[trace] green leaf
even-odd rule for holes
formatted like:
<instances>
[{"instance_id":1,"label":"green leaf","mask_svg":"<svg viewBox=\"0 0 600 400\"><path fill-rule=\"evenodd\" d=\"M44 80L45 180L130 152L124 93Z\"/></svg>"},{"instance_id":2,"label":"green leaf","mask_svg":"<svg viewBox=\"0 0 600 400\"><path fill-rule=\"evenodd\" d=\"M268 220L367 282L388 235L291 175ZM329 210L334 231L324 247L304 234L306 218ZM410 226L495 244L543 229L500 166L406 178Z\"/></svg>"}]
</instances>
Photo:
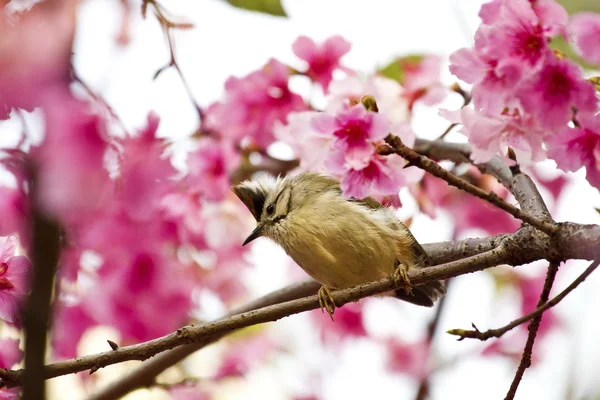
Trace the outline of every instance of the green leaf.
<instances>
[{"instance_id":1,"label":"green leaf","mask_svg":"<svg viewBox=\"0 0 600 400\"><path fill-rule=\"evenodd\" d=\"M418 65L425 56L421 54L416 54L397 58L379 70L378 73L383 76L391 79L403 84L404 80L405 71L407 67L414 66Z\"/></svg>"},{"instance_id":2,"label":"green leaf","mask_svg":"<svg viewBox=\"0 0 600 400\"><path fill-rule=\"evenodd\" d=\"M271 15L278 16L286 17L287 16L281 4L281 0L226 0L229 4L235 7L247 10L254 11Z\"/></svg>"}]
</instances>

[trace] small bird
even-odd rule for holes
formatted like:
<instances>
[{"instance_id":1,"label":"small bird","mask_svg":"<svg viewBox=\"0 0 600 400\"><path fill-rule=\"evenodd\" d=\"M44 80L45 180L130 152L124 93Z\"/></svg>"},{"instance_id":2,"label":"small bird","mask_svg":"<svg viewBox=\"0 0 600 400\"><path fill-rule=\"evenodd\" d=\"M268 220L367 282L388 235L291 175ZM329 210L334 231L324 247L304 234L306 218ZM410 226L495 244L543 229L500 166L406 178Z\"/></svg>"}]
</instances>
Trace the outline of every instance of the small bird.
<instances>
[{"instance_id":1,"label":"small bird","mask_svg":"<svg viewBox=\"0 0 600 400\"><path fill-rule=\"evenodd\" d=\"M269 238L282 247L290 257L314 279L323 285L318 293L320 305L332 316L336 308L329 289L342 289L381 279L393 275L395 280L404 282L405 290L399 289L389 294L417 305L429 307L446 292L445 283L438 281L411 288L406 272L412 269L429 266L429 257L408 229L395 215L393 209L383 206L373 198L357 199L344 197L337 181L330 177L310 171L291 177L278 178L268 177L262 179L245 181L233 187L233 191L247 207L257 221L257 226L244 242L243 246L262 236Z\"/></svg>"}]
</instances>

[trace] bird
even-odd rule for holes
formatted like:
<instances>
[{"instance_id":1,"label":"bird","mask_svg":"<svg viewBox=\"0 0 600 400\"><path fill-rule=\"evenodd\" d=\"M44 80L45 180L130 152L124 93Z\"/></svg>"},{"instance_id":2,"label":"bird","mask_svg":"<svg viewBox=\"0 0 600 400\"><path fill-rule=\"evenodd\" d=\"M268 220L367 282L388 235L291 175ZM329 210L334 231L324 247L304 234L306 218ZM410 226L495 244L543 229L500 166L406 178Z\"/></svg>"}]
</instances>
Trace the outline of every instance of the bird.
<instances>
[{"instance_id":1,"label":"bird","mask_svg":"<svg viewBox=\"0 0 600 400\"><path fill-rule=\"evenodd\" d=\"M347 288L392 276L397 283L403 282L405 287L386 294L419 306L432 307L435 301L447 293L444 281L435 281L412 288L407 274L411 269L430 266L428 255L409 230L396 216L393 208L384 206L371 197L360 199L344 197L337 180L324 174L313 172L303 172L294 176L277 177L267 176L245 181L233 186L232 190L250 211L257 223L256 227L241 245L246 245L259 237L265 237L275 242L310 276L322 285L318 293L321 310L326 310L332 318L336 307L330 291Z\"/></svg>"}]
</instances>

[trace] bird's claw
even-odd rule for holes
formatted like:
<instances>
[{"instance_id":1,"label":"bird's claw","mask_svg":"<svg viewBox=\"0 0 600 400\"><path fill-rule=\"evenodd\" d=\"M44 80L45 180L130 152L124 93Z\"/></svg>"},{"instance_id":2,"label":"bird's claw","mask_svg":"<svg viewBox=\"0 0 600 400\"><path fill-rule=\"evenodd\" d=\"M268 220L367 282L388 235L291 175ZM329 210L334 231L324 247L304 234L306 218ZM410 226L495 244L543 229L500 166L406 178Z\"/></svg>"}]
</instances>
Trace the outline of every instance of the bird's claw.
<instances>
[{"instance_id":1,"label":"bird's claw","mask_svg":"<svg viewBox=\"0 0 600 400\"><path fill-rule=\"evenodd\" d=\"M322 286L317 293L320 307L322 312L326 310L333 322L333 316L336 306L330 290L327 286Z\"/></svg>"},{"instance_id":2,"label":"bird's claw","mask_svg":"<svg viewBox=\"0 0 600 400\"><path fill-rule=\"evenodd\" d=\"M395 285L398 286L402 285L406 294L412 294L412 285L409 279L408 274L408 270L404 264L400 263L396 268L392 276Z\"/></svg>"}]
</instances>

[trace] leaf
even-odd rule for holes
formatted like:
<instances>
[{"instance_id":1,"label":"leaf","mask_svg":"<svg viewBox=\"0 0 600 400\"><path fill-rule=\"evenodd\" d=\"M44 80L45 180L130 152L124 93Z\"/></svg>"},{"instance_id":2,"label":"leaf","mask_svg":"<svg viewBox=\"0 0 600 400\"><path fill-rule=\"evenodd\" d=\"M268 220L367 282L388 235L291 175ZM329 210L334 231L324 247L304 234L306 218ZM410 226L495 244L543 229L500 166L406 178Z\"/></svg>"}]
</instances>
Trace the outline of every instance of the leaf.
<instances>
[{"instance_id":1,"label":"leaf","mask_svg":"<svg viewBox=\"0 0 600 400\"><path fill-rule=\"evenodd\" d=\"M247 10L254 11L267 14L276 16L287 17L286 13L281 4L281 0L226 0L229 4L235 7Z\"/></svg>"},{"instance_id":2,"label":"leaf","mask_svg":"<svg viewBox=\"0 0 600 400\"><path fill-rule=\"evenodd\" d=\"M397 58L379 70L378 73L383 76L391 79L403 84L405 72L407 67L416 66L421 62L425 55L420 54L416 54Z\"/></svg>"}]
</instances>

